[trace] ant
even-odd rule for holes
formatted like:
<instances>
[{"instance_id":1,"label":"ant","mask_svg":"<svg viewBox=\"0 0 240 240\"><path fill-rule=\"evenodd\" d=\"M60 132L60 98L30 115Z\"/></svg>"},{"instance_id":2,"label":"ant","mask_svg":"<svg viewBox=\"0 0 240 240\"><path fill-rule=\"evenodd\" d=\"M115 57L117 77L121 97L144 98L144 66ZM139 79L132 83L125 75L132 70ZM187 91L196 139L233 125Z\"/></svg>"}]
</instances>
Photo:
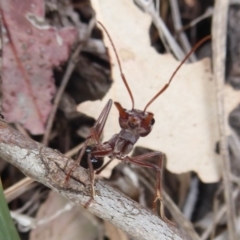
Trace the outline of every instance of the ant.
<instances>
[{"instance_id":1,"label":"ant","mask_svg":"<svg viewBox=\"0 0 240 240\"><path fill-rule=\"evenodd\" d=\"M163 162L166 156L161 152L153 152L133 157L127 156L129 154L140 137L145 137L150 133L155 122L153 113L147 112L148 106L163 93L169 86L176 73L192 53L207 40L209 40L211 36L208 36L199 41L185 57L173 73L170 79L156 95L148 102L143 110L134 109L134 99L122 69L121 63L115 47L109 34L105 27L101 22L97 21L106 33L114 50L120 71L121 77L131 99L132 105L132 109L128 110L122 107L120 103L114 102L115 105L119 112L119 123L121 128L120 132L112 136L111 139L103 143L99 142L113 102L110 98L94 125L90 130L90 132L83 146L80 150L74 166L70 171L67 178L68 179L71 173L76 166L80 164L83 167L89 169L89 175L91 183L92 198L90 200L94 199L95 193L94 185L95 179L95 173L99 174L112 160L117 159L123 162L130 163L153 169L157 172L156 189L154 204L154 206L158 199L160 202L160 217L165 221L170 221L165 217L162 190L162 176ZM159 156L159 166L145 161L155 156ZM108 161L104 166L104 157L109 157Z\"/></svg>"}]
</instances>

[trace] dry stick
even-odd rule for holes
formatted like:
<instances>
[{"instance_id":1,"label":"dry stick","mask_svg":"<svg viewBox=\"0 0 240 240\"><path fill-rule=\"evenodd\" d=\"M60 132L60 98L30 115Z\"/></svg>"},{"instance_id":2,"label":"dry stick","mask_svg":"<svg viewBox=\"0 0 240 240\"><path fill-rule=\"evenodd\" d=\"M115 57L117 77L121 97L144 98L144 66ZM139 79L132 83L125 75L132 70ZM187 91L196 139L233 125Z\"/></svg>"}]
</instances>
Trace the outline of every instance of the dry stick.
<instances>
[{"instance_id":1,"label":"dry stick","mask_svg":"<svg viewBox=\"0 0 240 240\"><path fill-rule=\"evenodd\" d=\"M28 177L25 177L25 178L19 181L5 190L4 193L6 199L8 203L15 199L24 193L30 190L36 186L36 183L34 183L34 180Z\"/></svg>"},{"instance_id":2,"label":"dry stick","mask_svg":"<svg viewBox=\"0 0 240 240\"><path fill-rule=\"evenodd\" d=\"M45 133L43 138L42 143L47 146L48 144L49 138L51 131L56 112L61 98L64 91L72 73L75 67L76 63L76 61L83 46L86 42L90 36L92 30L95 23L95 19L93 18L90 22L89 24L87 33L85 39L79 43L77 47L71 57L68 64L67 69L62 80L61 85L58 90L56 96L55 96L53 105L52 110L49 116L46 127Z\"/></svg>"},{"instance_id":3,"label":"dry stick","mask_svg":"<svg viewBox=\"0 0 240 240\"><path fill-rule=\"evenodd\" d=\"M140 7L152 17L152 20L159 33L160 36L161 32L163 33L172 51L178 60L182 60L185 56L184 52L182 50L170 32L161 18L160 18L155 9L153 0L146 1L144 0L134 0Z\"/></svg>"},{"instance_id":4,"label":"dry stick","mask_svg":"<svg viewBox=\"0 0 240 240\"><path fill-rule=\"evenodd\" d=\"M26 137L19 132L9 127L7 124L0 120L0 157L14 165L26 175L38 181L54 190L66 198L78 205L84 206L88 202L91 197L88 172L85 168L77 167L73 172L66 186L65 181L66 177L70 170L76 164L72 160L66 157L57 151L47 147ZM139 240L144 239L153 240L162 239L160 240L171 239L179 240L188 238L180 234L179 230L169 225L154 214L133 201L104 183L103 181L96 179L96 196L89 206L88 210L94 214L110 222L135 238Z\"/></svg>"},{"instance_id":5,"label":"dry stick","mask_svg":"<svg viewBox=\"0 0 240 240\"><path fill-rule=\"evenodd\" d=\"M226 40L227 16L229 4L229 1L225 0L219 0L215 2L215 6L212 24L212 36L213 42L212 46L213 54L213 75L216 86L217 96L218 120L220 135L220 148L222 168L223 179L224 193L227 209L227 222L228 228L229 240L236 240L237 236L235 222L235 212L234 203L232 195L232 186L230 178L230 159L228 149L228 145L226 135L226 128L225 130L226 122L224 108L224 91L223 91L225 76L225 70L226 48Z\"/></svg>"},{"instance_id":6,"label":"dry stick","mask_svg":"<svg viewBox=\"0 0 240 240\"><path fill-rule=\"evenodd\" d=\"M177 0L170 0L170 4L172 12L172 17L175 30L177 32L181 29L183 28L181 20L180 13L179 9L178 2ZM190 52L190 51L192 48L189 42L185 33L184 32L180 32L179 35L179 39L185 52L186 53ZM196 62L197 60L197 59L194 53L190 55L189 58L191 61L192 62Z\"/></svg>"},{"instance_id":7,"label":"dry stick","mask_svg":"<svg viewBox=\"0 0 240 240\"><path fill-rule=\"evenodd\" d=\"M212 17L212 16L214 12L214 11L212 7L209 7L202 15L196 18L186 25L183 26L181 30L180 28L177 34L181 33L181 32L185 31L190 28L195 26L197 24L203 20L207 18Z\"/></svg>"},{"instance_id":8,"label":"dry stick","mask_svg":"<svg viewBox=\"0 0 240 240\"><path fill-rule=\"evenodd\" d=\"M27 214L22 214L22 208L20 212L19 209L15 211L11 211L11 215L17 224L21 226L22 225L25 231L29 231L38 227L42 225L45 225L58 218L63 214L75 208L74 210L80 212L81 210L81 214L90 221L94 227L98 229L98 235L99 233L102 237L103 235L104 230L102 226L102 225L97 218L88 211L81 209L79 209L75 210L77 206L68 201L63 207L51 215L44 218L42 218L38 220L36 218L32 218L26 215ZM31 201L36 201L35 199L36 197L31 199ZM100 238L97 238L102 240L103 238L104 237ZM28 207L30 206L25 206Z\"/></svg>"},{"instance_id":9,"label":"dry stick","mask_svg":"<svg viewBox=\"0 0 240 240\"><path fill-rule=\"evenodd\" d=\"M202 239L200 237L195 230L193 224L185 217L176 204L172 201L171 197L167 194L165 190L163 190L163 194L164 202L176 222L188 233L192 240L198 240Z\"/></svg>"},{"instance_id":10,"label":"dry stick","mask_svg":"<svg viewBox=\"0 0 240 240\"><path fill-rule=\"evenodd\" d=\"M226 213L227 208L226 205L223 205L218 211L216 214L214 221L212 221L201 235L201 239L203 240L207 240L209 237L215 225L220 222ZM233 192L233 199L235 200L239 194L239 188L236 188Z\"/></svg>"},{"instance_id":11,"label":"dry stick","mask_svg":"<svg viewBox=\"0 0 240 240\"><path fill-rule=\"evenodd\" d=\"M35 221L33 226L32 227L32 228L36 228L38 226L44 225L50 222L59 217L61 217L59 216L67 211L69 211L73 209L74 206L75 205L69 202L67 203L60 209L56 211L56 212L49 216L38 220L39 221Z\"/></svg>"},{"instance_id":12,"label":"dry stick","mask_svg":"<svg viewBox=\"0 0 240 240\"><path fill-rule=\"evenodd\" d=\"M240 178L236 176L233 174L231 174L230 177L232 182L238 185L239 189L240 187Z\"/></svg>"},{"instance_id":13,"label":"dry stick","mask_svg":"<svg viewBox=\"0 0 240 240\"><path fill-rule=\"evenodd\" d=\"M21 180L5 190L4 193L5 196L8 203L10 202L21 195L22 194L31 189L36 186L34 185L36 184L31 184L35 181L32 178L26 177L25 178ZM70 158L75 155L76 155L78 151L82 148L83 144L84 143L82 143L78 145L64 154L65 156Z\"/></svg>"},{"instance_id":14,"label":"dry stick","mask_svg":"<svg viewBox=\"0 0 240 240\"><path fill-rule=\"evenodd\" d=\"M189 236L192 240L198 240L202 239L200 237L195 230L192 224L182 213L178 207L172 200L165 190L163 190L163 194L164 204L171 214L174 220ZM141 182L154 194L155 194L155 190L153 186L153 184L149 183L146 179L139 174L138 176ZM146 169L141 170L143 169L137 168L141 171L139 172L144 172L144 175L147 175L150 180L152 176L149 176L149 174L146 170Z\"/></svg>"},{"instance_id":15,"label":"dry stick","mask_svg":"<svg viewBox=\"0 0 240 240\"><path fill-rule=\"evenodd\" d=\"M232 159L235 159L235 161L240 159L240 140L236 133L235 132L231 132L233 133L228 137L229 148L232 156ZM240 188L240 177L237 176L231 173L230 175L231 179L232 182L237 184Z\"/></svg>"},{"instance_id":16,"label":"dry stick","mask_svg":"<svg viewBox=\"0 0 240 240\"><path fill-rule=\"evenodd\" d=\"M171 51L171 50L167 42L166 41L165 37L163 33L162 29L158 28L158 30L159 36L162 42L164 47L165 47L167 53L170 53ZM155 7L158 18L161 18L160 13L161 12L160 5L160 0L156 0L156 7Z\"/></svg>"},{"instance_id":17,"label":"dry stick","mask_svg":"<svg viewBox=\"0 0 240 240\"><path fill-rule=\"evenodd\" d=\"M30 138L31 138L31 137L25 128L19 123L14 123L15 128L20 132L26 136Z\"/></svg>"},{"instance_id":18,"label":"dry stick","mask_svg":"<svg viewBox=\"0 0 240 240\"><path fill-rule=\"evenodd\" d=\"M216 217L219 207L219 202L218 197L223 191L223 185L220 185L217 190L215 194L213 195L215 195L213 201L213 218L212 225L211 234L210 236L211 240L214 238L216 230L217 224Z\"/></svg>"},{"instance_id":19,"label":"dry stick","mask_svg":"<svg viewBox=\"0 0 240 240\"><path fill-rule=\"evenodd\" d=\"M231 134L228 138L229 148L231 152L233 158L239 160L240 158L240 140L236 133L233 130Z\"/></svg>"},{"instance_id":20,"label":"dry stick","mask_svg":"<svg viewBox=\"0 0 240 240\"><path fill-rule=\"evenodd\" d=\"M45 133L43 138L42 143L47 146L48 145L49 137L52 127L56 112L61 98L67 84L74 69L76 64L76 60L79 54L83 44L81 43L80 43L75 50L69 61L66 72L65 73L63 79L59 88L54 99L53 106L47 122Z\"/></svg>"}]
</instances>

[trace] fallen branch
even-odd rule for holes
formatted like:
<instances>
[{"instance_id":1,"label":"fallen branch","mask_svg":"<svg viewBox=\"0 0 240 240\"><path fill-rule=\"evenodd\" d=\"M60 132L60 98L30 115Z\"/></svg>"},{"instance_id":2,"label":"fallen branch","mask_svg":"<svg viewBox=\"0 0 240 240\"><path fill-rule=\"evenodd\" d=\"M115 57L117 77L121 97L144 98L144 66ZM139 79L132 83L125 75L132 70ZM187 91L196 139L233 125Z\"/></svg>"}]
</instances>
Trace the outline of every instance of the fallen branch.
<instances>
[{"instance_id":1,"label":"fallen branch","mask_svg":"<svg viewBox=\"0 0 240 240\"><path fill-rule=\"evenodd\" d=\"M5 122L0 121L0 157L14 165L26 175L54 190L71 201L78 205L84 206L90 200L90 190L87 170L79 167L74 170L68 182L66 183L66 176L69 172L71 167L74 165L74 161L66 157L56 150L46 147L41 144L34 141L8 126ZM166 223L151 212L143 208L138 204L115 190L100 180L96 179L96 196L87 209L94 214L110 222L137 239L173 239L177 240L184 239L188 239L178 229Z\"/></svg>"},{"instance_id":2,"label":"fallen branch","mask_svg":"<svg viewBox=\"0 0 240 240\"><path fill-rule=\"evenodd\" d=\"M225 73L226 53L227 19L228 15L229 1L224 0L215 1L214 11L212 23L212 38L213 42L212 46L213 58L213 78L215 82L216 88L216 93L218 113L218 121L220 137L220 153L222 158L221 160L225 202L226 202L227 211L226 211L228 231L228 236L229 240L239 239L237 236L235 221L236 222L235 206L233 198L232 189L232 185L230 177L231 173L230 158L226 134L226 125L227 127L224 105L224 95Z\"/></svg>"}]
</instances>

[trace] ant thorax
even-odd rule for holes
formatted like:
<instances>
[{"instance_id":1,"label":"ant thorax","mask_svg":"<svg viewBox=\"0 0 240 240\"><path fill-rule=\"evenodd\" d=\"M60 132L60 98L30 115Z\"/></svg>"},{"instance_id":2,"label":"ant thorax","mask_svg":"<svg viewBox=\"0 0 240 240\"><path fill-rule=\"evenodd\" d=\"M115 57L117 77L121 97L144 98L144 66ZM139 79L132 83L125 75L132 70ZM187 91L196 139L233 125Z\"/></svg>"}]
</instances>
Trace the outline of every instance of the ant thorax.
<instances>
[{"instance_id":1,"label":"ant thorax","mask_svg":"<svg viewBox=\"0 0 240 240\"><path fill-rule=\"evenodd\" d=\"M144 137L148 135L151 131L153 125L155 121L152 113L142 111L137 109L127 110L121 107L120 103L115 103L116 106L119 111L119 122L121 129L121 131L117 134L113 135L113 137L108 141L103 144L105 144L110 145L113 150L112 155L116 156L120 154L123 156L129 153L130 153L133 148L133 147L140 137Z\"/></svg>"},{"instance_id":2,"label":"ant thorax","mask_svg":"<svg viewBox=\"0 0 240 240\"><path fill-rule=\"evenodd\" d=\"M117 155L121 153L121 155L125 155L131 152L135 143L137 142L140 137L144 137L148 135L151 131L154 123L155 122L152 113L146 112L139 110L135 109L129 110L124 109L119 103L115 103L116 106L119 112L119 122L121 129L119 133L114 135L107 143L112 146L113 151L113 155Z\"/></svg>"}]
</instances>

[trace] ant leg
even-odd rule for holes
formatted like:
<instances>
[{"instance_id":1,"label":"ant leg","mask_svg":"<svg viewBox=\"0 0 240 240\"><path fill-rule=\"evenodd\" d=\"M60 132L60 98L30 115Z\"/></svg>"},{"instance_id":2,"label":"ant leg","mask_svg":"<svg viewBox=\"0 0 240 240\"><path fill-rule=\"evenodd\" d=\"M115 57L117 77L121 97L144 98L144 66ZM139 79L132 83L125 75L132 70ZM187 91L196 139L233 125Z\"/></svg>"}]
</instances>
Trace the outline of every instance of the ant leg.
<instances>
[{"instance_id":1,"label":"ant leg","mask_svg":"<svg viewBox=\"0 0 240 240\"><path fill-rule=\"evenodd\" d=\"M70 176L70 173L80 164L82 157L85 152L86 148L87 147L90 140L94 141L95 144L100 144L100 142L99 140L101 135L110 111L112 104L112 100L110 99L104 108L96 121L94 125L90 130L89 136L87 138L78 156L75 164L71 170L68 176ZM90 157L90 155L88 155L88 156L89 178L91 183L91 197L85 205L84 207L87 208L89 208L88 207L95 196L95 190L94 186L95 178L95 174Z\"/></svg>"},{"instance_id":2,"label":"ant leg","mask_svg":"<svg viewBox=\"0 0 240 240\"><path fill-rule=\"evenodd\" d=\"M102 111L100 115L96 121L93 127L90 129L90 133L86 140L82 149L76 160L76 165L80 165L81 160L87 146L90 139L91 139L96 143L94 144L98 144L100 143L99 139L101 135L110 111L112 104L112 100L110 99Z\"/></svg>"},{"instance_id":3,"label":"ant leg","mask_svg":"<svg viewBox=\"0 0 240 240\"><path fill-rule=\"evenodd\" d=\"M69 179L71 174L78 165L79 167L82 158L85 152L86 147L87 147L90 140L92 140L96 143L94 144L98 144L100 143L99 139L101 135L110 111L112 105L112 101L111 98L105 106L95 123L93 127L90 129L90 133L87 138L80 152L79 153L74 165L70 170L66 178L66 183Z\"/></svg>"},{"instance_id":4,"label":"ant leg","mask_svg":"<svg viewBox=\"0 0 240 240\"><path fill-rule=\"evenodd\" d=\"M167 222L172 223L166 218L164 210L163 198L162 189L162 178L163 162L165 158L165 156L163 153L159 152L154 152L150 153L147 153L139 156L131 157L127 156L124 160L121 161L124 161L132 163L136 165L142 166L147 168L151 168L155 170L157 174L156 187L156 193L154 203L154 207L156 202L158 199L160 202L160 215L163 220ZM154 164L146 162L146 160L155 156L159 156L159 164L158 166Z\"/></svg>"},{"instance_id":5,"label":"ant leg","mask_svg":"<svg viewBox=\"0 0 240 240\"><path fill-rule=\"evenodd\" d=\"M88 160L89 172L89 176L91 188L91 196L87 202L85 203L84 208L87 209L91 203L95 196L95 187L94 189L95 176L94 171L90 157L88 155Z\"/></svg>"},{"instance_id":6,"label":"ant leg","mask_svg":"<svg viewBox=\"0 0 240 240\"><path fill-rule=\"evenodd\" d=\"M89 137L84 143L82 148L81 151L80 151L76 161L75 162L73 166L73 168L72 166L66 177L65 182L66 183L69 181L71 174L74 170L74 169L80 165L80 162L83 155L90 139Z\"/></svg>"},{"instance_id":7,"label":"ant leg","mask_svg":"<svg viewBox=\"0 0 240 240\"><path fill-rule=\"evenodd\" d=\"M89 155L88 157L88 162L89 172L89 176L91 184L91 189L92 199L94 199L95 195L95 190L94 185L95 179L95 175L92 163Z\"/></svg>"},{"instance_id":8,"label":"ant leg","mask_svg":"<svg viewBox=\"0 0 240 240\"><path fill-rule=\"evenodd\" d=\"M99 139L102 134L103 128L105 127L106 121L108 117L112 104L112 100L110 99L102 111L99 117L92 128L93 129L95 130L98 142L99 142Z\"/></svg>"},{"instance_id":9,"label":"ant leg","mask_svg":"<svg viewBox=\"0 0 240 240\"><path fill-rule=\"evenodd\" d=\"M92 162L90 158L90 155L88 155L88 162L89 172L89 176L91 188L91 196L89 200L88 200L84 206L84 208L86 208L87 209L91 203L95 196L95 190L94 186L95 180L95 172L93 167ZM95 152L95 154L97 154L101 156L102 153L104 157L105 153L106 155L107 148L106 150L98 151Z\"/></svg>"}]
</instances>

